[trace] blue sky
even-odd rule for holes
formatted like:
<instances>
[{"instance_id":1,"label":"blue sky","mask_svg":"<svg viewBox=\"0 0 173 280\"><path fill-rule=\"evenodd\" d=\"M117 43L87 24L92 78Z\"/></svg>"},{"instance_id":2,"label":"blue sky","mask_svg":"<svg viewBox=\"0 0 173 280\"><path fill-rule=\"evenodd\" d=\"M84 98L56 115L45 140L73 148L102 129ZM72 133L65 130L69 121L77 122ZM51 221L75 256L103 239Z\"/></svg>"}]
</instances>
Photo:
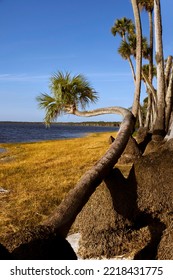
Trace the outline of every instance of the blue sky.
<instances>
[{"instance_id":1,"label":"blue sky","mask_svg":"<svg viewBox=\"0 0 173 280\"><path fill-rule=\"evenodd\" d=\"M110 30L116 19L125 16L133 19L133 13L130 0L90 0L86 1L78 0L68 0L64 1L56 0L32 0L28 1L20 0L0 0L0 116L0 121L42 121L44 117L44 111L40 110L36 101L36 97L41 93L49 93L49 81L51 76L59 70L64 71L70 71L73 75L81 73L86 76L99 95L99 100L96 105L92 105L89 109L112 106L117 106L130 107L132 103L134 90L134 86L129 66L127 62L118 55L117 50L120 42L119 38L113 37ZM173 3L169 0L163 0L162 3L164 51L166 56L173 53L173 34L172 30L173 24ZM74 116L64 115L57 120L60 121L83 121L89 119L83 119ZM88 120L101 120L110 121L119 120L119 117L115 117L108 115L90 119ZM143 13L142 21L145 22L144 30L145 36L148 29L147 13ZM144 93L141 97L145 97Z\"/></svg>"}]
</instances>

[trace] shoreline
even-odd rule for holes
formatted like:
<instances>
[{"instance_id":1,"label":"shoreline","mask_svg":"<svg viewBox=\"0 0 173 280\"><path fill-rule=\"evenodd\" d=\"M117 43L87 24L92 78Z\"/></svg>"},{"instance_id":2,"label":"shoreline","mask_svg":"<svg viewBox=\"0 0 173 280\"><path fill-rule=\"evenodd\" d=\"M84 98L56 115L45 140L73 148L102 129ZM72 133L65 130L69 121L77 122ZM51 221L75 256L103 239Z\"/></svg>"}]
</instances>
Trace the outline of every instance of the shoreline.
<instances>
[{"instance_id":1,"label":"shoreline","mask_svg":"<svg viewBox=\"0 0 173 280\"><path fill-rule=\"evenodd\" d=\"M91 133L109 132L112 133L112 131L118 131L118 126L105 126L75 125L77 124L72 125L66 124L68 125L58 124L53 125L49 128L45 128L43 125L34 123L35 124L26 123L28 124L17 123L19 124L12 123L8 123L2 124L2 122L0 126L2 133L0 136L0 149L3 144L24 143L31 143L47 141L58 140L64 140L69 139L82 138Z\"/></svg>"},{"instance_id":2,"label":"shoreline","mask_svg":"<svg viewBox=\"0 0 173 280\"><path fill-rule=\"evenodd\" d=\"M32 140L21 142L0 142L0 148L0 153L3 152L7 151L6 150L3 146L2 148L1 146L7 145L11 145L26 144L33 144L51 142L61 141L72 140L84 138L88 136L91 136L95 134L106 133L104 132L88 132L84 133L81 133L80 137L78 134L76 137L69 137L53 139L49 139L35 140L32 141Z\"/></svg>"},{"instance_id":3,"label":"shoreline","mask_svg":"<svg viewBox=\"0 0 173 280\"><path fill-rule=\"evenodd\" d=\"M115 122L107 121L83 121L79 122L54 122L50 125L62 125L79 126L92 126L109 127L120 127L118 126L122 123L119 121L113 121ZM0 121L0 124L43 124L41 125L45 126L45 123L40 121L41 122L19 121Z\"/></svg>"}]
</instances>

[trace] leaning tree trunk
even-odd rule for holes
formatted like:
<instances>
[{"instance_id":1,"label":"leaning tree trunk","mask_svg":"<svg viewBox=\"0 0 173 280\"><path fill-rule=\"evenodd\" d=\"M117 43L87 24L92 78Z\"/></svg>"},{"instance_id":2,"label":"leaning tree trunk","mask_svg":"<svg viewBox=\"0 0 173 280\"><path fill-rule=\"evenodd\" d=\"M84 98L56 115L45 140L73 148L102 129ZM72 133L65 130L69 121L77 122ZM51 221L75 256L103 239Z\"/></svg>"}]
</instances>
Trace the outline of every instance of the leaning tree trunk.
<instances>
[{"instance_id":1,"label":"leaning tree trunk","mask_svg":"<svg viewBox=\"0 0 173 280\"><path fill-rule=\"evenodd\" d=\"M136 82L136 77L134 67L131 59L129 56L128 60L131 70L134 83Z\"/></svg>"},{"instance_id":2,"label":"leaning tree trunk","mask_svg":"<svg viewBox=\"0 0 173 280\"><path fill-rule=\"evenodd\" d=\"M80 116L95 116L103 114L119 114L123 115L124 119L121 125L116 138L112 144L109 149L105 154L90 170L85 173L75 187L69 192L67 196L55 210L48 218L44 223L44 225L53 227L55 231L60 232L64 236L66 236L70 228L76 217L97 187L101 182L109 173L113 168L116 163L124 150L129 139L133 131L134 127L134 117L132 113L128 110L120 107L111 107L107 108L99 109L87 112L80 112L73 108L73 109L68 112Z\"/></svg>"}]
</instances>

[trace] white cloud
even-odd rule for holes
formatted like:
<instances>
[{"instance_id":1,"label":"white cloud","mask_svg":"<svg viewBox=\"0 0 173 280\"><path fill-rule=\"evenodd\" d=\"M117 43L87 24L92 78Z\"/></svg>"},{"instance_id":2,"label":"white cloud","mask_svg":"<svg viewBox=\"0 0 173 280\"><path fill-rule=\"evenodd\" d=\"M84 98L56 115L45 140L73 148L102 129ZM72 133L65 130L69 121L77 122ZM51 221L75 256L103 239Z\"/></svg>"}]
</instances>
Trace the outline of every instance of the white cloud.
<instances>
[{"instance_id":1,"label":"white cloud","mask_svg":"<svg viewBox=\"0 0 173 280\"><path fill-rule=\"evenodd\" d=\"M0 74L0 80L3 81L22 82L35 81L49 79L50 76L48 75L33 75L23 74L25 73L21 74L9 74L11 73L7 74L8 73L4 74Z\"/></svg>"},{"instance_id":2,"label":"white cloud","mask_svg":"<svg viewBox=\"0 0 173 280\"><path fill-rule=\"evenodd\" d=\"M48 80L50 79L50 75L46 74L34 75L30 75L25 73L17 74L7 73L3 73L5 74L0 74L0 81L1 81L7 82L5 81L13 82L31 82L44 80ZM125 72L113 73L105 72L95 72L93 73L87 73L86 76L93 79L97 81L104 82L111 82L124 80L131 79L131 73Z\"/></svg>"}]
</instances>

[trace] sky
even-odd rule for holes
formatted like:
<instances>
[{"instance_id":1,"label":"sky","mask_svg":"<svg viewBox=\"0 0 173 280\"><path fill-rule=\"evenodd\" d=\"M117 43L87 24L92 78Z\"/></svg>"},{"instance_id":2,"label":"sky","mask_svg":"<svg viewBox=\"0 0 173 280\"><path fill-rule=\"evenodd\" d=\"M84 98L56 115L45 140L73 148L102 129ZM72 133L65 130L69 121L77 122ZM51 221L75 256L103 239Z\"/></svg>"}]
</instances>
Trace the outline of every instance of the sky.
<instances>
[{"instance_id":1,"label":"sky","mask_svg":"<svg viewBox=\"0 0 173 280\"><path fill-rule=\"evenodd\" d=\"M58 71L69 71L73 75L82 74L86 77L97 92L99 96L98 102L87 109L92 109L113 106L120 106L128 108L132 105L134 89L134 85L129 66L127 61L123 60L117 52L117 49L120 43L120 38L113 36L110 30L117 18L127 17L133 19L133 12L130 0L86 0L68 0L64 1L60 0L32 0L28 1L20 0L0 0L0 121L27 121L36 122L43 121L44 117L44 111L39 109L36 99L36 97L42 93L49 93L50 78ZM173 2L170 0L161 0L163 23L163 37L165 57L173 53L173 34L172 30L173 24ZM109 121L117 121L121 119L118 116L106 115L88 119L76 117L71 115L63 115L56 120L61 122L82 121L96 121L100 120ZM148 22L147 13L143 13L141 21L145 23L143 30L144 35L148 36ZM146 96L143 89L142 98Z\"/></svg>"}]
</instances>

